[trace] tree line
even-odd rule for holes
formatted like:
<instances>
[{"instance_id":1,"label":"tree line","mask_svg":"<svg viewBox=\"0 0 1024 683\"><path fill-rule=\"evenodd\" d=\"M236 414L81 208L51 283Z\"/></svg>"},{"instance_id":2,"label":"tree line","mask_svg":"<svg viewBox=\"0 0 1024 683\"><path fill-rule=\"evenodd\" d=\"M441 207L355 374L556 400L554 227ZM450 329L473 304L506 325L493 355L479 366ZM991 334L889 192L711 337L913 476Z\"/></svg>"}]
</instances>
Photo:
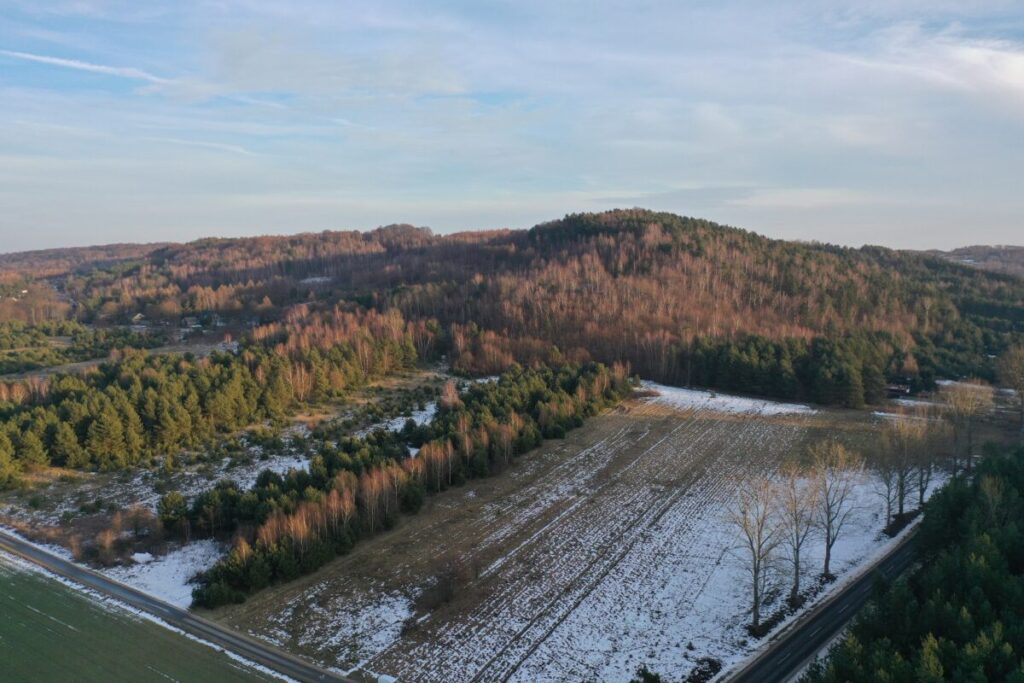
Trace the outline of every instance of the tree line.
<instances>
[{"instance_id":1,"label":"tree line","mask_svg":"<svg viewBox=\"0 0 1024 683\"><path fill-rule=\"evenodd\" d=\"M394 525L400 513L412 514L419 510L426 495L501 471L516 457L540 445L545 438L558 438L631 391L627 368L589 363L581 366L567 365L558 369L513 367L496 381L473 384L461 394L450 383L442 393L434 420L419 429L410 424L400 434L379 430L365 437L319 440L308 472L293 470L283 477L266 470L251 491L241 491L233 482L220 482L215 488L196 497L187 511L180 493L167 494L160 504L166 526L207 535L233 535L233 547L227 556L202 575L200 586L193 592L195 605L209 607L241 600L271 583L284 582L315 570L338 554L346 552L358 539ZM413 456L408 449L410 445L419 449Z\"/></svg>"}]
</instances>

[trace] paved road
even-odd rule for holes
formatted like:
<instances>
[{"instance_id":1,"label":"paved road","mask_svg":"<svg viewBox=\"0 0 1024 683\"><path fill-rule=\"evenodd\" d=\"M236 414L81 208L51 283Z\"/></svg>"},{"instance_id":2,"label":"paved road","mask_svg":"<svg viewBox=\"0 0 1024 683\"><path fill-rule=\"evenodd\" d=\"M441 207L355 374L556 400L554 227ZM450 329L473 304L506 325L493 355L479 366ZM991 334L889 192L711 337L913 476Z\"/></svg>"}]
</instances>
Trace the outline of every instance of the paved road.
<instances>
[{"instance_id":1,"label":"paved road","mask_svg":"<svg viewBox=\"0 0 1024 683\"><path fill-rule=\"evenodd\" d=\"M174 606L40 549L14 536L0 531L0 549L30 561L77 583L158 617L165 622L188 633L296 680L304 682L330 682L351 683L350 679L324 670L271 646L199 617L186 610Z\"/></svg>"},{"instance_id":2,"label":"paved road","mask_svg":"<svg viewBox=\"0 0 1024 683\"><path fill-rule=\"evenodd\" d=\"M889 579L896 577L910 566L915 559L913 536L914 531L905 540L870 571L866 573L843 590L813 609L801 622L797 622L790 630L777 637L777 641L760 657L723 679L728 683L783 683L788 680L810 661L850 620L872 595L875 583L879 576Z\"/></svg>"}]
</instances>

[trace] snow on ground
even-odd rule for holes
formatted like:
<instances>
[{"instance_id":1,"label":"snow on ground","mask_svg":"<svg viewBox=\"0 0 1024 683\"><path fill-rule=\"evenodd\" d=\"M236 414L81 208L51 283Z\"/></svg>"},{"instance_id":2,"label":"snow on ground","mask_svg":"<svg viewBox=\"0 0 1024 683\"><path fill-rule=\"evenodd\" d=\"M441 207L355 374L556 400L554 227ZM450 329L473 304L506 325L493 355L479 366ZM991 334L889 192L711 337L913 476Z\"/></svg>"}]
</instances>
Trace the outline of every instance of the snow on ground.
<instances>
[{"instance_id":1,"label":"snow on ground","mask_svg":"<svg viewBox=\"0 0 1024 683\"><path fill-rule=\"evenodd\" d=\"M96 569L75 561L70 551L64 547L30 540L14 529L0 525L0 529L34 546L68 561L99 572L115 580L135 588L154 597L183 608L190 607L192 586L187 583L195 574L212 566L223 555L223 548L219 543L211 539L198 540L181 546L155 559L150 553L136 553L134 563L126 566L115 566Z\"/></svg>"},{"instance_id":2,"label":"snow on ground","mask_svg":"<svg viewBox=\"0 0 1024 683\"><path fill-rule=\"evenodd\" d=\"M589 595L525 659L510 680L541 683L583 680L625 680L643 663L672 681L685 678L699 656L714 656L723 662L723 672L735 666L765 641L750 640L745 631L749 601L749 574L736 532L724 518L729 504L718 504L699 510L680 508L669 512L661 522L662 528L646 537L642 546L629 553ZM896 541L881 534L883 507L874 483L866 475L854 490L851 519L833 548L832 571L841 578L814 601L841 587L857 568L874 562ZM825 555L821 537L813 539L805 550L802 586L812 586ZM773 568L776 599L761 612L765 617L781 605L789 585L789 573L781 556ZM930 488L933 492L942 481L940 477Z\"/></svg>"},{"instance_id":3,"label":"snow on ground","mask_svg":"<svg viewBox=\"0 0 1024 683\"><path fill-rule=\"evenodd\" d=\"M355 436L360 437L364 437L376 430L381 429L388 431L398 432L402 430L407 420L412 419L414 423L418 426L426 424L432 421L437 411L437 402L430 402L423 409L419 409L411 412L409 416L400 416L376 423L356 432Z\"/></svg>"},{"instance_id":4,"label":"snow on ground","mask_svg":"<svg viewBox=\"0 0 1024 683\"><path fill-rule=\"evenodd\" d=\"M787 403L722 394L715 392L672 387L643 380L641 384L642 389L654 391L658 394L649 400L683 410L694 409L736 414L782 415L787 414L815 414L816 410L806 405Z\"/></svg>"},{"instance_id":5,"label":"snow on ground","mask_svg":"<svg viewBox=\"0 0 1024 683\"><path fill-rule=\"evenodd\" d=\"M228 462L222 463L221 474L218 479L226 478L236 482L243 490L253 487L260 473L265 470L270 470L281 475L286 474L289 470L294 469L306 471L309 466L309 461L306 456L297 454L272 456L264 460L256 459L252 462L235 468L228 467ZM208 487L211 482L205 482Z\"/></svg>"},{"instance_id":6,"label":"snow on ground","mask_svg":"<svg viewBox=\"0 0 1024 683\"><path fill-rule=\"evenodd\" d=\"M898 398L896 399L892 399L892 403L899 406L915 408L941 406L941 403L934 401L912 398Z\"/></svg>"},{"instance_id":7,"label":"snow on ground","mask_svg":"<svg viewBox=\"0 0 1024 683\"><path fill-rule=\"evenodd\" d=\"M187 609L191 603L192 585L188 582L194 575L212 566L223 554L222 546L211 538L188 543L155 559L150 555L147 561L139 562L126 566L113 567L100 570L104 574L120 582L179 607Z\"/></svg>"},{"instance_id":8,"label":"snow on ground","mask_svg":"<svg viewBox=\"0 0 1024 683\"><path fill-rule=\"evenodd\" d=\"M285 603L274 617L269 632L253 633L283 647L294 637L294 642L301 647L328 650L336 653L333 668L345 674L355 671L400 637L403 624L413 615L411 598L400 593L373 589L355 596L335 596L328 599L308 600L308 596L317 594L323 587L322 583ZM288 626L297 622L302 624L301 632L288 634Z\"/></svg>"},{"instance_id":9,"label":"snow on ground","mask_svg":"<svg viewBox=\"0 0 1024 683\"><path fill-rule=\"evenodd\" d=\"M783 460L804 449L820 425L812 408L647 385L663 392L631 409L626 420L583 449L569 453L540 479L531 479L529 461L509 476L526 479L513 495L495 498L480 507L466 531L475 537L474 552L485 556L473 597L457 612L423 613L412 636L381 631L395 639L365 664L368 668L423 682L494 680L546 683L600 680L626 680L644 663L670 680L686 679L700 657L717 657L728 670L764 643L747 635L749 578L738 534L727 519L744 479L759 472L770 474ZM884 502L873 479L866 473L855 487L852 514L833 551L831 571L841 577L814 601L840 586L895 543L884 535ZM783 605L790 579L784 557L777 558L772 594L763 611L764 618ZM825 550L820 536L804 547L803 588L814 586ZM678 418L653 409L659 403L681 409ZM293 634L297 624L310 636L308 622L292 617L288 624ZM713 412L747 415L743 420L717 419ZM806 419L777 420L770 416L792 414ZM872 430L871 421L863 420L859 428ZM943 482L937 475L932 490Z\"/></svg>"}]
</instances>

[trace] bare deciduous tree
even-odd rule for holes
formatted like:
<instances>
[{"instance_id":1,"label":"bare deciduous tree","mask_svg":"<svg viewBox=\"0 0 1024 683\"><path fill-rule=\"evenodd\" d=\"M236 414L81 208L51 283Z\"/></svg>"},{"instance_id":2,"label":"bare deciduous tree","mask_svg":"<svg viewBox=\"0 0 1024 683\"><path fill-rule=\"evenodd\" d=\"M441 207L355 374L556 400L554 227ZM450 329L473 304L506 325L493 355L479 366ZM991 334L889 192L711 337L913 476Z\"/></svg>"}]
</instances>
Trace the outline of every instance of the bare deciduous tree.
<instances>
[{"instance_id":1,"label":"bare deciduous tree","mask_svg":"<svg viewBox=\"0 0 1024 683\"><path fill-rule=\"evenodd\" d=\"M1015 391L1019 410L1019 424L1020 430L1024 435L1024 346L1016 346L1009 349L1001 355L997 362L997 371L1000 382L1005 386Z\"/></svg>"},{"instance_id":2,"label":"bare deciduous tree","mask_svg":"<svg viewBox=\"0 0 1024 683\"><path fill-rule=\"evenodd\" d=\"M786 548L793 573L789 599L791 606L797 606L800 599L800 584L802 565L802 551L814 527L814 513L816 508L818 491L814 481L807 476L797 463L790 462L784 466L776 483L774 492L776 511L782 538L781 542Z\"/></svg>"},{"instance_id":3,"label":"bare deciduous tree","mask_svg":"<svg viewBox=\"0 0 1024 683\"><path fill-rule=\"evenodd\" d=\"M896 505L898 486L898 469L895 452L887 444L883 444L873 461L873 469L875 477L876 490L885 503L886 512L885 521L885 527L889 526L893 519L893 511Z\"/></svg>"},{"instance_id":4,"label":"bare deciduous tree","mask_svg":"<svg viewBox=\"0 0 1024 683\"><path fill-rule=\"evenodd\" d=\"M751 629L757 629L760 625L760 614L764 593L767 587L769 566L772 556L782 539L779 527L774 520L774 488L770 479L759 477L743 483L740 489L735 508L729 513L730 520L740 532L745 550L749 554L747 568L751 578L752 599L751 614Z\"/></svg>"},{"instance_id":5,"label":"bare deciduous tree","mask_svg":"<svg viewBox=\"0 0 1024 683\"><path fill-rule=\"evenodd\" d=\"M852 512L851 496L863 470L863 466L860 458L845 448L842 444L832 441L823 441L812 446L810 450L814 463L814 477L817 489L817 504L815 512L815 523L824 536L825 550L823 569L823 576L827 579L833 578L830 569L832 550L836 541L847 523Z\"/></svg>"},{"instance_id":6,"label":"bare deciduous tree","mask_svg":"<svg viewBox=\"0 0 1024 683\"><path fill-rule=\"evenodd\" d=\"M954 477L958 474L958 464L960 452L959 444L962 437L966 437L966 451L965 455L966 471L970 474L972 467L974 433L977 420L984 414L990 411L993 403L992 388L982 380L972 379L963 382L957 382L943 386L940 395L947 409L947 417L954 433L954 442L952 467Z\"/></svg>"},{"instance_id":7,"label":"bare deciduous tree","mask_svg":"<svg viewBox=\"0 0 1024 683\"><path fill-rule=\"evenodd\" d=\"M926 411L918 413L925 421L925 432L923 442L917 452L915 465L918 500L919 508L923 506L927 490L932 480L936 464L944 454L945 448L947 448L950 434L948 426Z\"/></svg>"},{"instance_id":8,"label":"bare deciduous tree","mask_svg":"<svg viewBox=\"0 0 1024 683\"><path fill-rule=\"evenodd\" d=\"M895 478L895 499L898 516L902 517L905 512L905 506L911 485L911 480L918 463L920 450L924 450L927 424L926 420L916 415L910 416L890 422L885 428L885 448L888 452Z\"/></svg>"}]
</instances>

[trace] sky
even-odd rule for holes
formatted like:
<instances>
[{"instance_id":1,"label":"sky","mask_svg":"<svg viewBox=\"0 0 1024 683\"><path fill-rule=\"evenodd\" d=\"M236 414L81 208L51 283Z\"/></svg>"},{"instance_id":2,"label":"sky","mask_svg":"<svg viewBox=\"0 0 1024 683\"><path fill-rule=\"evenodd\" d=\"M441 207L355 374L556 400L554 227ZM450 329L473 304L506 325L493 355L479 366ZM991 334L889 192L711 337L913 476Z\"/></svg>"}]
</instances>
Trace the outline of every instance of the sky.
<instances>
[{"instance_id":1,"label":"sky","mask_svg":"<svg viewBox=\"0 0 1024 683\"><path fill-rule=\"evenodd\" d=\"M574 212L637 206L701 217L781 238L919 248L1024 242L1024 4L1014 1L887 0L546 1L387 2L224 0L160 3L129 0L0 0L0 252L125 241L184 241L199 238L415 224L443 233L467 229L524 228Z\"/></svg>"}]
</instances>

